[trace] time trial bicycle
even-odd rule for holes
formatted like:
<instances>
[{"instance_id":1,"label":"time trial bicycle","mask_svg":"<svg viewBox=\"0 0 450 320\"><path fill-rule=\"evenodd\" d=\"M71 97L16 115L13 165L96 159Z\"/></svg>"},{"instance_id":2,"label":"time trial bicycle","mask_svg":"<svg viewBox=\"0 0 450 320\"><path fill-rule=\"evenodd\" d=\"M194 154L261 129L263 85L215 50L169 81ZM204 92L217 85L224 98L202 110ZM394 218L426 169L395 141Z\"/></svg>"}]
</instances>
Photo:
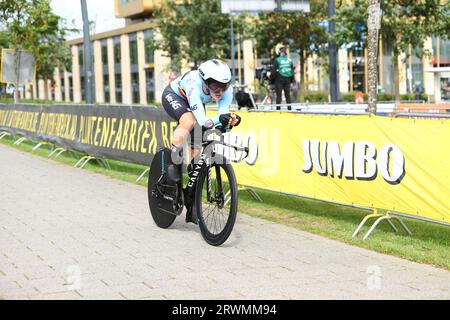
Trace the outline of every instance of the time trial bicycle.
<instances>
[{"instance_id":1,"label":"time trial bicycle","mask_svg":"<svg viewBox=\"0 0 450 320\"><path fill-rule=\"evenodd\" d=\"M236 220L238 204L238 189L235 174L229 160L224 155L217 152L218 145L231 148L238 152L245 152L241 160L248 156L248 147L232 145L226 142L223 134L230 131L230 128L217 127L205 132L203 136L202 148L200 154L193 159L188 167L188 178L184 189L181 182L176 183L168 179L167 169L170 162L171 151L167 148L163 148L158 151L151 163L148 182L148 197L150 210L156 225L162 228L168 228L183 211L183 206L186 206L192 222L198 224L203 237L208 244L218 246L224 243L231 234Z\"/></svg>"}]
</instances>

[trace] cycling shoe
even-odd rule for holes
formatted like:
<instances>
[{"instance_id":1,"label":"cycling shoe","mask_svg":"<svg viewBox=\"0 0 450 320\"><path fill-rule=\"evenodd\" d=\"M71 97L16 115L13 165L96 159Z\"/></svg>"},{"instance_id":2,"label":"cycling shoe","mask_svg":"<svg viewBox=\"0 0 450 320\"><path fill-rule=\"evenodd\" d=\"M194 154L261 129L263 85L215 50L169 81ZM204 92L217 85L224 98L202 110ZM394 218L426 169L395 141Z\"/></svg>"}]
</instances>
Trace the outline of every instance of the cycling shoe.
<instances>
[{"instance_id":1,"label":"cycling shoe","mask_svg":"<svg viewBox=\"0 0 450 320\"><path fill-rule=\"evenodd\" d=\"M190 207L187 207L186 217L185 222L187 223L191 222L195 224L198 224L198 219L193 209L193 206L188 206Z\"/></svg>"}]
</instances>

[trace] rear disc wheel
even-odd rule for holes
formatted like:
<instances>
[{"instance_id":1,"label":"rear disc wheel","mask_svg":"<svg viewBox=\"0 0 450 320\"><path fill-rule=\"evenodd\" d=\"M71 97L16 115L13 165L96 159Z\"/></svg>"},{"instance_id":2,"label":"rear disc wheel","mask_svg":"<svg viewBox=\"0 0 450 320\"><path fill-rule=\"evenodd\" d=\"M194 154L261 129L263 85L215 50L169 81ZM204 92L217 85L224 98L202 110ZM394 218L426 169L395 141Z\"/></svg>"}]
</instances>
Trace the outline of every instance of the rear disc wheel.
<instances>
[{"instance_id":1,"label":"rear disc wheel","mask_svg":"<svg viewBox=\"0 0 450 320\"><path fill-rule=\"evenodd\" d=\"M158 191L156 191L156 185L168 163L170 156L170 149L164 148L156 153L151 164L148 179L148 198L151 214L157 226L161 228L167 228L171 226L176 218L175 214L167 213L171 208L171 203L167 200L163 198L163 194L174 194L173 190L176 188L176 185L165 182L158 185Z\"/></svg>"}]
</instances>

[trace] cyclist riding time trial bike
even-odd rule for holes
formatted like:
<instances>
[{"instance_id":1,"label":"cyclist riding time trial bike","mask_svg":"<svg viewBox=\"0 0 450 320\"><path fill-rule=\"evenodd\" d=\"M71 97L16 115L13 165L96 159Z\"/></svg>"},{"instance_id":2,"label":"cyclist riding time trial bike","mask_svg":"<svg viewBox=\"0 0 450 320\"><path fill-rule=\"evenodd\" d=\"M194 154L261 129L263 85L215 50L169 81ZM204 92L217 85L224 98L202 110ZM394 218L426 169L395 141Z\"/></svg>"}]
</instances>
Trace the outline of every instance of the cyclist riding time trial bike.
<instances>
[{"instance_id":1,"label":"cyclist riding time trial bike","mask_svg":"<svg viewBox=\"0 0 450 320\"><path fill-rule=\"evenodd\" d=\"M218 246L224 243L231 233L235 223L237 212L237 184L234 171L227 158L216 152L216 146L221 145L232 148L237 151L245 152L244 158L248 156L248 147L235 146L224 141L223 133L228 132L229 128L218 127L205 132L202 144L202 152L192 160L188 170L188 178L185 188L182 182L176 183L168 179L166 170L170 162L171 151L167 148L160 149L156 154L150 166L148 185L148 195L150 210L155 223L162 228L167 228L171 226L177 216L181 214L184 205L191 208L195 223L199 225L202 236L208 244Z\"/></svg>"}]
</instances>

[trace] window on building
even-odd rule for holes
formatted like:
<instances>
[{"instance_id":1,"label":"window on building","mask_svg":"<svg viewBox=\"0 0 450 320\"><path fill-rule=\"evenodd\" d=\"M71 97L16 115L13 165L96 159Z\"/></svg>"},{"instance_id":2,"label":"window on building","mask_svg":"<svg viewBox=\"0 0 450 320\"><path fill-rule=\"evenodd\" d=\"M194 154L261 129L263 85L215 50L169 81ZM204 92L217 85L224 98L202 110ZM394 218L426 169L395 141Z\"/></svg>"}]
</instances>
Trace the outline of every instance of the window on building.
<instances>
[{"instance_id":1,"label":"window on building","mask_svg":"<svg viewBox=\"0 0 450 320\"><path fill-rule=\"evenodd\" d=\"M80 76L80 83L81 99L82 101L86 101L85 83L85 79L84 76Z\"/></svg>"},{"instance_id":2,"label":"window on building","mask_svg":"<svg viewBox=\"0 0 450 320\"><path fill-rule=\"evenodd\" d=\"M55 92L56 88L54 87L56 87L54 82L50 80L48 85L50 90L50 94L49 98L51 101L55 101Z\"/></svg>"},{"instance_id":3,"label":"window on building","mask_svg":"<svg viewBox=\"0 0 450 320\"><path fill-rule=\"evenodd\" d=\"M423 63L422 59L423 49L421 48L416 48L412 50L411 63L411 67L409 72L407 69L408 90L411 93L424 93L423 78Z\"/></svg>"},{"instance_id":4,"label":"window on building","mask_svg":"<svg viewBox=\"0 0 450 320\"><path fill-rule=\"evenodd\" d=\"M145 59L145 63L148 64L153 64L154 62L154 57L153 38L153 30L147 30L145 31L144 32L144 41Z\"/></svg>"},{"instance_id":5,"label":"window on building","mask_svg":"<svg viewBox=\"0 0 450 320\"><path fill-rule=\"evenodd\" d=\"M133 64L138 64L138 52L137 45L136 34L130 34L129 37L129 42L130 58L130 62L133 66Z\"/></svg>"},{"instance_id":6,"label":"window on building","mask_svg":"<svg viewBox=\"0 0 450 320\"><path fill-rule=\"evenodd\" d=\"M79 64L80 72L82 72L84 64L84 50L83 45L79 45L81 46L78 46L78 60Z\"/></svg>"},{"instance_id":7,"label":"window on building","mask_svg":"<svg viewBox=\"0 0 450 320\"><path fill-rule=\"evenodd\" d=\"M440 59L441 67L445 67L450 66L450 40L441 38L440 41Z\"/></svg>"},{"instance_id":8,"label":"window on building","mask_svg":"<svg viewBox=\"0 0 450 320\"><path fill-rule=\"evenodd\" d=\"M352 51L352 60L349 62L352 63L352 86L351 91L358 91L365 92L365 66L364 49L361 47L355 47Z\"/></svg>"},{"instance_id":9,"label":"window on building","mask_svg":"<svg viewBox=\"0 0 450 320\"><path fill-rule=\"evenodd\" d=\"M443 39L438 37L432 36L432 43L433 55L431 61L432 65L435 67L441 67L450 66L450 40Z\"/></svg>"},{"instance_id":10,"label":"window on building","mask_svg":"<svg viewBox=\"0 0 450 320\"><path fill-rule=\"evenodd\" d=\"M65 85L64 76L61 76L60 79L60 84L61 96L61 100L64 101L65 101Z\"/></svg>"},{"instance_id":11,"label":"window on building","mask_svg":"<svg viewBox=\"0 0 450 320\"><path fill-rule=\"evenodd\" d=\"M73 101L74 100L73 97L73 80L72 75L69 75L68 79L69 85L68 83L69 87L69 101Z\"/></svg>"},{"instance_id":12,"label":"window on building","mask_svg":"<svg viewBox=\"0 0 450 320\"><path fill-rule=\"evenodd\" d=\"M106 39L105 39L101 41L101 54L102 64L104 65L108 65L107 41Z\"/></svg>"},{"instance_id":13,"label":"window on building","mask_svg":"<svg viewBox=\"0 0 450 320\"><path fill-rule=\"evenodd\" d=\"M108 74L104 74L103 76L104 94L104 99L105 103L109 103L110 101L110 89L109 80L109 76Z\"/></svg>"},{"instance_id":14,"label":"window on building","mask_svg":"<svg viewBox=\"0 0 450 320\"><path fill-rule=\"evenodd\" d=\"M117 74L115 74L115 80L116 88L115 92L116 94L116 102L118 103L122 103L122 83L121 74L119 73Z\"/></svg>"},{"instance_id":15,"label":"window on building","mask_svg":"<svg viewBox=\"0 0 450 320\"><path fill-rule=\"evenodd\" d=\"M137 103L136 104L140 102L139 83L139 73L137 72L133 72L132 74L131 72L131 77L132 95L132 102L133 104Z\"/></svg>"},{"instance_id":16,"label":"window on building","mask_svg":"<svg viewBox=\"0 0 450 320\"><path fill-rule=\"evenodd\" d=\"M118 36L113 38L114 48L114 63L116 64L120 64L121 62L121 52L120 37Z\"/></svg>"},{"instance_id":17,"label":"window on building","mask_svg":"<svg viewBox=\"0 0 450 320\"><path fill-rule=\"evenodd\" d=\"M155 102L154 101L154 71L153 69L150 69L146 70L146 85L147 103Z\"/></svg>"}]
</instances>

